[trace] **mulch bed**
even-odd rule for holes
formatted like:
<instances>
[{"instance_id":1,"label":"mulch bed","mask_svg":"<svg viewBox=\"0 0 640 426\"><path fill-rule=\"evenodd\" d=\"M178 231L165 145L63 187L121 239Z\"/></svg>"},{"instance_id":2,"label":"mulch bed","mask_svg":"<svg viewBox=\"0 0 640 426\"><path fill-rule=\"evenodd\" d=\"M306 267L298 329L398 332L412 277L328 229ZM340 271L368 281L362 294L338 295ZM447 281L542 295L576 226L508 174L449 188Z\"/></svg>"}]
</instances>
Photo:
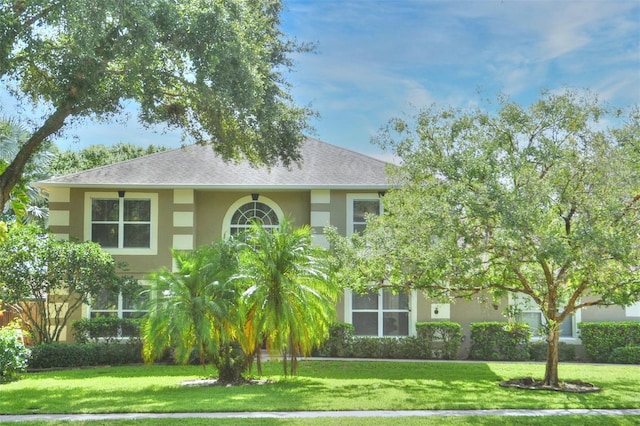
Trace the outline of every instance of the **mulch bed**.
<instances>
[{"instance_id":1,"label":"mulch bed","mask_svg":"<svg viewBox=\"0 0 640 426\"><path fill-rule=\"evenodd\" d=\"M544 384L543 380L538 380L531 377L526 377L524 378L520 378L508 380L500 383L500 387L506 387L529 390L544 390L574 393L591 393L598 392L602 389L590 383L579 381L570 381L560 382L558 387L549 386Z\"/></svg>"}]
</instances>

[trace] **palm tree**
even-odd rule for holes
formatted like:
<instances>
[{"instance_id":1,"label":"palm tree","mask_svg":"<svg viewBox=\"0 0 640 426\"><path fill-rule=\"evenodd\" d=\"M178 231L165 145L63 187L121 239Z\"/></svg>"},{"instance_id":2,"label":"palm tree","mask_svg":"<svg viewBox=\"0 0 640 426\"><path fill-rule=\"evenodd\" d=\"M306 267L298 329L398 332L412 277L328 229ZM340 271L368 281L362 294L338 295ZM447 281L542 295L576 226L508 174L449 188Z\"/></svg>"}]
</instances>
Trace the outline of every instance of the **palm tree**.
<instances>
[{"instance_id":1,"label":"palm tree","mask_svg":"<svg viewBox=\"0 0 640 426\"><path fill-rule=\"evenodd\" d=\"M48 176L48 168L52 158L51 144L45 143L40 151L34 155L27 165L24 174L11 191L9 201L2 212L0 210L0 218L6 221L10 219L25 222L30 222L38 220L43 221L49 214L45 204L46 200L39 193L36 189L29 185L30 181L41 179ZM4 171L15 157L24 143L31 135L20 123L12 119L0 118L0 174Z\"/></svg>"},{"instance_id":2,"label":"palm tree","mask_svg":"<svg viewBox=\"0 0 640 426\"><path fill-rule=\"evenodd\" d=\"M218 370L218 381L222 383L236 383L242 381L242 373L247 370L251 363L251 359L245 356L243 349L242 314L238 308L239 293L234 287L234 283L230 278L236 271L237 265L236 248L233 240L228 240L201 247L191 252L172 252L177 266L177 273L164 270L152 275L151 286L150 309L144 321L143 330L144 346L143 353L145 361L151 362L162 356L167 349L172 349L177 362L184 364L188 363L193 352L197 353L200 364L204 366L210 361Z\"/></svg>"},{"instance_id":3,"label":"palm tree","mask_svg":"<svg viewBox=\"0 0 640 426\"><path fill-rule=\"evenodd\" d=\"M311 230L309 226L293 229L289 220L284 220L279 229L266 230L258 223L254 223L247 232L245 249L240 254L240 275L248 287L243 294L247 312L247 336L255 343L264 341L270 354L275 356L282 355L284 374L287 375L287 353L291 360L291 375L296 373L298 355L308 356L314 347L322 343L328 334L328 330L335 317L335 304L338 294L338 288L329 277L325 251L312 245L311 238Z\"/></svg>"}]
</instances>

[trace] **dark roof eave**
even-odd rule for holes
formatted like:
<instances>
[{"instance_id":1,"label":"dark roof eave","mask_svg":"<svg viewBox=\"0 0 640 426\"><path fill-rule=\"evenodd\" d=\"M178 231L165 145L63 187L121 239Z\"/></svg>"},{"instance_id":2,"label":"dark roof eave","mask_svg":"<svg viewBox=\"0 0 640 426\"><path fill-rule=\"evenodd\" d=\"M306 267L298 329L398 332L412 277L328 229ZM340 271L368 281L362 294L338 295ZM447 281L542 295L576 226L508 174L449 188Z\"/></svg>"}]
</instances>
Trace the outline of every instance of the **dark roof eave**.
<instances>
[{"instance_id":1,"label":"dark roof eave","mask_svg":"<svg viewBox=\"0 0 640 426\"><path fill-rule=\"evenodd\" d=\"M233 190L320 190L324 189L335 190L381 190L390 189L391 186L387 184L367 184L363 185L351 184L323 185L254 185L250 184L244 185L208 185L174 184L169 185L157 184L135 184L129 183L123 184L119 183L105 184L76 184L41 181L33 184L35 186L42 189L54 187L63 188L109 189L152 189L156 190L163 189L183 189L206 190L224 190L228 191Z\"/></svg>"}]
</instances>

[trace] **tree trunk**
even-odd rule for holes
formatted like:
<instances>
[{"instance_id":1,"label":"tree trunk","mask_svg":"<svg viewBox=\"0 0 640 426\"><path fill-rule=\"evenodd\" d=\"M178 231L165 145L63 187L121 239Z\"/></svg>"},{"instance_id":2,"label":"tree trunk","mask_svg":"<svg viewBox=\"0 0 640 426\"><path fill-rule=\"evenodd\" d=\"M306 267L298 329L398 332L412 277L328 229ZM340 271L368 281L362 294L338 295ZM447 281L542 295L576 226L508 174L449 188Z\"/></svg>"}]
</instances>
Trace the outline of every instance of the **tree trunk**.
<instances>
[{"instance_id":1,"label":"tree trunk","mask_svg":"<svg viewBox=\"0 0 640 426\"><path fill-rule=\"evenodd\" d=\"M546 364L544 382L545 386L559 387L558 370L558 355L559 333L559 324L554 324L549 330L547 336L547 343L548 343Z\"/></svg>"},{"instance_id":2,"label":"tree trunk","mask_svg":"<svg viewBox=\"0 0 640 426\"><path fill-rule=\"evenodd\" d=\"M46 138L60 130L64 124L65 119L73 113L73 105L69 103L61 106L52 114L38 130L36 130L20 149L18 153L9 166L0 175L0 212L2 212L6 204L9 200L11 191L22 175L27 163L32 156L38 149Z\"/></svg>"}]
</instances>

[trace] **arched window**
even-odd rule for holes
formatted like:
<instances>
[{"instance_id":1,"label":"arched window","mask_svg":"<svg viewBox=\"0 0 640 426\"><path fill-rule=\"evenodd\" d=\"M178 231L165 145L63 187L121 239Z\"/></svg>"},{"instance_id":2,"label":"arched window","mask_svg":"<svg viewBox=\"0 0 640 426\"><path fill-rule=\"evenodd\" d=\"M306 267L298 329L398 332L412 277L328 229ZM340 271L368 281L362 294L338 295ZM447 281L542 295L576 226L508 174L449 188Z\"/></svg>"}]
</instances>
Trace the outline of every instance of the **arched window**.
<instances>
[{"instance_id":1,"label":"arched window","mask_svg":"<svg viewBox=\"0 0 640 426\"><path fill-rule=\"evenodd\" d=\"M242 232L249 228L252 223L256 221L262 224L265 229L274 229L279 227L283 214L280 208L271 200L262 196L258 200L254 200L250 197L242 198L232 205L225 216L223 234L234 235Z\"/></svg>"}]
</instances>

